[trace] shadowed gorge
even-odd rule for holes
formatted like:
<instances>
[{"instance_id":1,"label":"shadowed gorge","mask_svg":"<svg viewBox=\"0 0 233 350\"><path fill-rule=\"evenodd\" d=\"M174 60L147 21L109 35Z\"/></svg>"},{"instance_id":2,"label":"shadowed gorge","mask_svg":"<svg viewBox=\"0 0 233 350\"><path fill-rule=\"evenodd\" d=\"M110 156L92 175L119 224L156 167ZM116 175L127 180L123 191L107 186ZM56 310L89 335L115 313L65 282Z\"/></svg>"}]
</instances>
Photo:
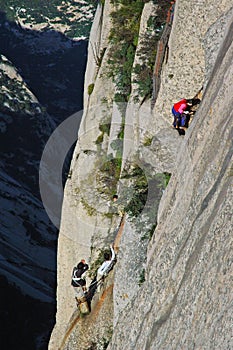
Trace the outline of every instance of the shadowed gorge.
<instances>
[{"instance_id":1,"label":"shadowed gorge","mask_svg":"<svg viewBox=\"0 0 233 350\"><path fill-rule=\"evenodd\" d=\"M60 123L73 113L82 110L83 102L83 88L86 59L88 27L84 36L80 30L76 31L82 39L74 36L75 24L68 36L49 24L44 29L37 26L37 17L24 25L18 15L26 16L34 8L28 9L25 3L17 7L17 1L12 1L7 4L0 3L0 77L1 81L0 98L1 167L0 172L1 181L0 185L1 201L1 233L0 266L2 298L1 303L2 326L1 349L12 349L16 347L27 349L47 349L50 333L55 321L56 256L57 244L57 229L50 220L41 201L39 185L39 168L42 152L51 134ZM68 154L63 170L63 181L65 182L70 161L70 154ZM42 15L48 19L51 13L47 13L44 6ZM54 11L54 2L48 5Z\"/></svg>"}]
</instances>

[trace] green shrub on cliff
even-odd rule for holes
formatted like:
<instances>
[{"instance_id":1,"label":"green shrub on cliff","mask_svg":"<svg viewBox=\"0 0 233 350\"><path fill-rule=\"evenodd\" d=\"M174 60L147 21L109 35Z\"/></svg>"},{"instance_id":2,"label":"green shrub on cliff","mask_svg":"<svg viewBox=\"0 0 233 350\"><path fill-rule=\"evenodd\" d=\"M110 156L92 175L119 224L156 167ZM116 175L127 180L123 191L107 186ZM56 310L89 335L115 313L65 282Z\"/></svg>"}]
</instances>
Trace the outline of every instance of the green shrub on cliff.
<instances>
[{"instance_id":1,"label":"green shrub on cliff","mask_svg":"<svg viewBox=\"0 0 233 350\"><path fill-rule=\"evenodd\" d=\"M109 66L109 76L112 77L118 89L118 95L122 97L120 102L127 101L131 91L131 73L136 49L137 45L141 14L144 6L144 2L140 0L111 0L112 4L115 6L115 10L111 14L113 24L110 33L109 40L112 45L112 48L108 62Z\"/></svg>"},{"instance_id":2,"label":"green shrub on cliff","mask_svg":"<svg viewBox=\"0 0 233 350\"><path fill-rule=\"evenodd\" d=\"M88 95L90 96L92 93L94 89L94 83L90 84L88 86Z\"/></svg>"},{"instance_id":3,"label":"green shrub on cliff","mask_svg":"<svg viewBox=\"0 0 233 350\"><path fill-rule=\"evenodd\" d=\"M110 32L109 39L111 46L111 53L108 61L109 67L109 76L112 77L118 89L117 96L115 97L116 103L121 98L120 102L127 102L131 91L131 77L136 48L137 48L141 16L144 4L149 1L135 0L112 0L115 9L111 14L112 21L113 25ZM152 80L156 54L157 44L161 36L166 20L168 10L170 6L170 2L166 0L153 0L154 4L158 5L156 12L149 19L147 23L147 30L142 39L140 44L140 51L137 53L141 59L143 63L134 67L134 83L138 83L138 95L145 98L151 97L152 91Z\"/></svg>"},{"instance_id":4,"label":"green shrub on cliff","mask_svg":"<svg viewBox=\"0 0 233 350\"><path fill-rule=\"evenodd\" d=\"M137 54L141 60L142 64L137 64L134 68L134 83L138 84L137 90L139 97L150 98L152 95L153 86L152 81L154 68L156 57L158 41L160 40L166 21L168 10L171 5L169 1L165 0L153 0L154 4L158 5L156 12L152 14L149 18L147 22L147 28L146 32L140 42L140 49Z\"/></svg>"}]
</instances>

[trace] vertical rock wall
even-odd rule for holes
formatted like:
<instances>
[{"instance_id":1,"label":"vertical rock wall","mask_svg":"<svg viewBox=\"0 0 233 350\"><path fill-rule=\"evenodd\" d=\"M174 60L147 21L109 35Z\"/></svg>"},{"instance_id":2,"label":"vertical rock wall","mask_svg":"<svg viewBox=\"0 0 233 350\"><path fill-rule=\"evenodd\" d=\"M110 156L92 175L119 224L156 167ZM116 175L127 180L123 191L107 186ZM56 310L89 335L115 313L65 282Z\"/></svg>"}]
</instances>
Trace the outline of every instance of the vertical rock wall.
<instances>
[{"instance_id":1,"label":"vertical rock wall","mask_svg":"<svg viewBox=\"0 0 233 350\"><path fill-rule=\"evenodd\" d=\"M138 228L126 218L119 254L119 261L115 267L115 281L113 293L114 312L109 301L109 311L115 326L112 341L107 349L175 349L182 344L182 348L220 348L222 327L227 329L223 342L226 350L229 343L229 312L230 306L229 255L231 218L229 209L232 197L230 186L232 176L229 166L232 154L230 127L231 119L232 53L229 2L177 0L176 4L174 22L169 43L169 54L167 63L163 66L160 92L152 112L149 101L143 103L135 102L136 86L126 109L123 156L123 166L135 160L136 154L139 164L146 164L144 169L151 174L170 171L173 175L161 201L158 219L154 217L154 223L159 222L148 250L146 280L141 287L137 275L145 266L146 246L140 238L146 232L148 223L138 220ZM73 265L84 256L91 263L97 258L98 248L104 247L113 241L119 218L107 215L111 209L110 197L104 193L105 187L100 193L99 173L103 160L103 154L111 153L111 143L116 133L113 123L117 118L113 100L115 86L105 73L110 47L106 42L111 24L109 20L110 3L105 1L104 9L98 8L90 40L87 70L85 82L85 106L78 139L71 166L71 177L66 184L59 241L58 259L57 322L50 343L50 350L59 348L69 326L75 308L73 294L70 284L70 275ZM171 128L172 119L171 110L172 103L183 97L192 98L204 83L205 90L203 102L184 139ZM156 11L152 2L145 5L141 21L141 39L142 41L150 11ZM69 343L69 349L83 349L75 340L82 332L83 323L78 323L71 334L73 341ZM109 124L111 130L109 134L100 130L102 124ZM97 326L104 330L104 320L96 318ZM152 139L149 146L144 145L148 135ZM101 135L101 147L97 142ZM135 64L139 61L136 53ZM225 29L230 33L224 34Z\"/></svg>"},{"instance_id":2,"label":"vertical rock wall","mask_svg":"<svg viewBox=\"0 0 233 350\"><path fill-rule=\"evenodd\" d=\"M75 295L71 283L71 274L74 266L84 257L89 265L94 262L98 255L98 250L107 246L112 242L112 238L111 230L113 217L107 215L109 210L109 200L105 197L101 200L101 195L96 188L96 183L98 175L97 169L103 164L96 141L101 134L99 126L104 123L110 109L111 114L111 106L106 110L102 100L111 98L112 84L106 77L102 76L102 67L98 65L96 60L106 45L104 38L108 32L108 28L103 34L103 23L108 22L108 17L107 8L103 11L101 4L97 9L90 37L87 68L85 80L84 103L84 108L82 122L80 126L78 138L71 165L69 176L67 180L65 188L60 231L58 245L57 298L57 305L56 324L50 340L49 349L53 350L57 350L61 344L68 328L72 315L76 310ZM91 84L95 85L92 93L88 92L88 86ZM107 147L108 141L103 141L103 148ZM91 283L91 279L87 277L87 284Z\"/></svg>"},{"instance_id":3,"label":"vertical rock wall","mask_svg":"<svg viewBox=\"0 0 233 350\"><path fill-rule=\"evenodd\" d=\"M222 14L217 1L215 13L222 19L218 22L209 22L219 31L208 30L215 39L213 43L219 42L218 51L215 55L214 67L208 69L210 79L205 82L206 88L201 105L183 142L177 150L177 167L162 198L158 218L158 224L148 250L146 280L135 299L131 301L121 314L115 327L113 337L108 349L183 349L229 349L233 346L231 337L232 311L231 251L232 247L231 227L233 222L232 217L232 113L231 109L232 101L231 87L233 82L232 60L233 56L232 35L232 11L228 12L229 6L222 7ZM163 80L158 104L166 88L170 97L170 84L166 85L165 68L163 75ZM203 32L203 37L209 44L206 49L210 58L210 49L215 50L210 43L210 37L206 39L207 32ZM180 40L180 36L173 37L177 27L174 26L171 41ZM178 5L178 12L184 2L180 1ZM199 79L204 77L204 70ZM226 26L220 27L224 21ZM184 65L183 69L190 69ZM220 44L219 37L223 38ZM204 68L204 55L202 64ZM206 14L205 21L209 18ZM178 70L173 71L178 75Z\"/></svg>"}]
</instances>

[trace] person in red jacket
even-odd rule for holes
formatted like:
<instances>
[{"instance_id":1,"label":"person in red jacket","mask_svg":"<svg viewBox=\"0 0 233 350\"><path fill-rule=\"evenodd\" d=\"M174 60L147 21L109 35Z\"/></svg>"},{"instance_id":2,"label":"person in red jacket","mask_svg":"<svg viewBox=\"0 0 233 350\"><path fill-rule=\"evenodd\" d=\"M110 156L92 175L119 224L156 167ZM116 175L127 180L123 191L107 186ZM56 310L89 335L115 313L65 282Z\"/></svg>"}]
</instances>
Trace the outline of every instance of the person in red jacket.
<instances>
[{"instance_id":1,"label":"person in red jacket","mask_svg":"<svg viewBox=\"0 0 233 350\"><path fill-rule=\"evenodd\" d=\"M174 117L173 125L175 128L179 128L180 126L184 126L186 125L182 125L182 119L181 121L182 115L190 113L188 109L192 106L192 100L183 99L181 100L173 105L172 109L172 113Z\"/></svg>"}]
</instances>

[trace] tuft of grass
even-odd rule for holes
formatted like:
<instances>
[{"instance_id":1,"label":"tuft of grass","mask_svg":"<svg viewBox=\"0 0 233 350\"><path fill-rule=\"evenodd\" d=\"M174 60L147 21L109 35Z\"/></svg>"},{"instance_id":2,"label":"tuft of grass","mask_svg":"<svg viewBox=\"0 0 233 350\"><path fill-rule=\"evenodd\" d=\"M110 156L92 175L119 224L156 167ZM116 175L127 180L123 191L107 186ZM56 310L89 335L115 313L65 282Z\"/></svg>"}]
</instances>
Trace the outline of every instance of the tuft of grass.
<instances>
[{"instance_id":1,"label":"tuft of grass","mask_svg":"<svg viewBox=\"0 0 233 350\"><path fill-rule=\"evenodd\" d=\"M141 238L142 241L147 240L151 240L152 237L154 232L157 225L157 221L156 223L152 225L151 229L146 232Z\"/></svg>"},{"instance_id":2,"label":"tuft of grass","mask_svg":"<svg viewBox=\"0 0 233 350\"><path fill-rule=\"evenodd\" d=\"M101 133L97 138L95 142L96 145L100 145L103 141L104 137L104 134L107 134L109 137L110 133L111 123L101 123L99 126L99 131L100 129Z\"/></svg>"},{"instance_id":3,"label":"tuft of grass","mask_svg":"<svg viewBox=\"0 0 233 350\"><path fill-rule=\"evenodd\" d=\"M124 123L122 123L121 128L118 134L118 139L123 140L124 138L124 125L125 127Z\"/></svg>"},{"instance_id":4,"label":"tuft of grass","mask_svg":"<svg viewBox=\"0 0 233 350\"><path fill-rule=\"evenodd\" d=\"M98 145L103 143L104 134L102 132L97 138L95 142L96 145Z\"/></svg>"},{"instance_id":5,"label":"tuft of grass","mask_svg":"<svg viewBox=\"0 0 233 350\"><path fill-rule=\"evenodd\" d=\"M171 174L166 172L163 173L164 181L164 188L166 188L170 180L171 176Z\"/></svg>"},{"instance_id":6,"label":"tuft of grass","mask_svg":"<svg viewBox=\"0 0 233 350\"><path fill-rule=\"evenodd\" d=\"M92 216L96 214L97 212L97 210L93 207L82 197L81 200L80 200L84 208L90 217L91 216Z\"/></svg>"},{"instance_id":7,"label":"tuft of grass","mask_svg":"<svg viewBox=\"0 0 233 350\"><path fill-rule=\"evenodd\" d=\"M100 194L105 194L107 197L112 198L113 194L117 193L117 186L120 176L122 159L121 157L113 158L112 155L107 155L103 161L102 157L102 162L99 167L99 171L97 175L97 181L98 185L97 189Z\"/></svg>"},{"instance_id":8,"label":"tuft of grass","mask_svg":"<svg viewBox=\"0 0 233 350\"><path fill-rule=\"evenodd\" d=\"M145 137L145 139L143 141L143 145L147 147L151 145L152 143L153 137L150 137L149 136Z\"/></svg>"},{"instance_id":9,"label":"tuft of grass","mask_svg":"<svg viewBox=\"0 0 233 350\"><path fill-rule=\"evenodd\" d=\"M131 185L129 186L129 190L131 193L131 198L127 205L125 207L125 212L127 212L130 217L135 217L139 215L143 209L145 205L147 199L148 189L148 184L146 176L143 170L137 165L132 168L130 172L123 177L131 179Z\"/></svg>"},{"instance_id":10,"label":"tuft of grass","mask_svg":"<svg viewBox=\"0 0 233 350\"><path fill-rule=\"evenodd\" d=\"M115 139L117 140L113 140L111 143L111 148L116 151L116 156L118 159L122 156L123 150L123 140L119 139Z\"/></svg>"},{"instance_id":11,"label":"tuft of grass","mask_svg":"<svg viewBox=\"0 0 233 350\"><path fill-rule=\"evenodd\" d=\"M94 83L90 84L88 86L88 95L90 96L92 93L94 89Z\"/></svg>"},{"instance_id":12,"label":"tuft of grass","mask_svg":"<svg viewBox=\"0 0 233 350\"><path fill-rule=\"evenodd\" d=\"M145 269L143 269L140 274L139 277L138 285L141 286L145 281Z\"/></svg>"},{"instance_id":13,"label":"tuft of grass","mask_svg":"<svg viewBox=\"0 0 233 350\"><path fill-rule=\"evenodd\" d=\"M103 133L105 133L109 136L110 133L111 123L101 123L99 126L99 130Z\"/></svg>"}]
</instances>

